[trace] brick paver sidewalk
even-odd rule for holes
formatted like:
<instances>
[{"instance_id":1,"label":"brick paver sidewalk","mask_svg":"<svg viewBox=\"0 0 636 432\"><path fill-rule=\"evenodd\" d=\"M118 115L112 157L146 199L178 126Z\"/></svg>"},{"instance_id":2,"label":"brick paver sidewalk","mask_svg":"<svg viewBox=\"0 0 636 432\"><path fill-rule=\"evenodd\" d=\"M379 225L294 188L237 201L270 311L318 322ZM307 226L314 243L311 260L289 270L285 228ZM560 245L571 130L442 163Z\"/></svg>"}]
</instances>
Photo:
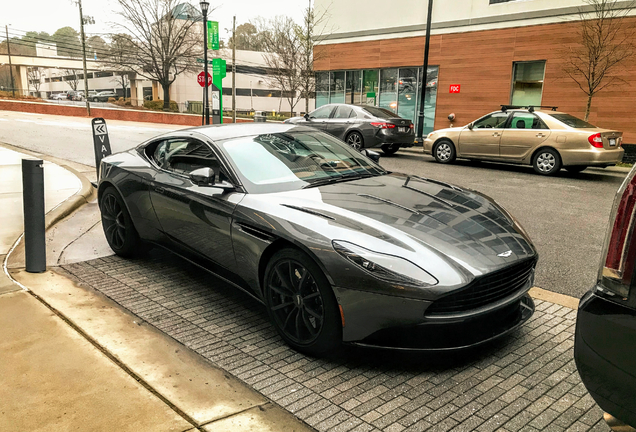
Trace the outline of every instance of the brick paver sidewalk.
<instances>
[{"instance_id":1,"label":"brick paver sidewalk","mask_svg":"<svg viewBox=\"0 0 636 432\"><path fill-rule=\"evenodd\" d=\"M124 260L115 256L63 267L82 282L102 292L143 319L207 358L321 431L455 431L608 431L600 411L580 381L573 358L573 339L576 311L547 302L536 301L537 311L529 323L510 337L483 350L442 355L419 355L371 350L347 349L338 359L314 359L297 353L284 344L268 321L264 307L250 297L201 270L168 253L154 251L148 259Z\"/></svg>"}]
</instances>

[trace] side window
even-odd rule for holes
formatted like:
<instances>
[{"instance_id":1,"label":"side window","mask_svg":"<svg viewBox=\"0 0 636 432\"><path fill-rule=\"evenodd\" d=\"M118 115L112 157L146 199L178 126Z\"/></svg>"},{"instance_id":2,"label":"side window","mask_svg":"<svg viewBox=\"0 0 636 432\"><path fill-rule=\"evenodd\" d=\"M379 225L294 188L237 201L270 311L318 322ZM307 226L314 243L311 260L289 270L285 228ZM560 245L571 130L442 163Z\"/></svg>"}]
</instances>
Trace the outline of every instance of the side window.
<instances>
[{"instance_id":1,"label":"side window","mask_svg":"<svg viewBox=\"0 0 636 432\"><path fill-rule=\"evenodd\" d=\"M338 106L334 115L333 118L338 119L347 119L350 117L353 110L349 107L345 105L342 105Z\"/></svg>"},{"instance_id":2,"label":"side window","mask_svg":"<svg viewBox=\"0 0 636 432\"><path fill-rule=\"evenodd\" d=\"M358 116L355 110L353 108L350 113L349 118L357 118Z\"/></svg>"},{"instance_id":3,"label":"side window","mask_svg":"<svg viewBox=\"0 0 636 432\"><path fill-rule=\"evenodd\" d=\"M548 129L547 125L535 114L527 112L514 112L509 127L512 129Z\"/></svg>"},{"instance_id":4,"label":"side window","mask_svg":"<svg viewBox=\"0 0 636 432\"><path fill-rule=\"evenodd\" d=\"M180 174L188 174L197 169L206 167L218 170L219 166L219 162L210 147L200 141L192 140L169 140L167 143L167 148L164 165L162 167Z\"/></svg>"},{"instance_id":5,"label":"side window","mask_svg":"<svg viewBox=\"0 0 636 432\"><path fill-rule=\"evenodd\" d=\"M326 106L319 108L310 114L310 118L319 119L328 119L333 109L332 105L329 106Z\"/></svg>"},{"instance_id":6,"label":"side window","mask_svg":"<svg viewBox=\"0 0 636 432\"><path fill-rule=\"evenodd\" d=\"M474 129L491 128L503 128L507 120L509 114L504 112L498 112L489 115L478 120L474 124Z\"/></svg>"}]
</instances>

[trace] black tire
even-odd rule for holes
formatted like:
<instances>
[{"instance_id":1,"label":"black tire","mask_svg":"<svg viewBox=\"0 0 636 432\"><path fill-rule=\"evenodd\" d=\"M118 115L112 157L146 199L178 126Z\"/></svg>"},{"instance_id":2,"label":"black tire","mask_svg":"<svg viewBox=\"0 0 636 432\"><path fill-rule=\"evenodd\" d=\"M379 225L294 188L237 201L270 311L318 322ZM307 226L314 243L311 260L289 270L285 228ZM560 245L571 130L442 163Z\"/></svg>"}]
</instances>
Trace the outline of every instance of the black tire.
<instances>
[{"instance_id":1,"label":"black tire","mask_svg":"<svg viewBox=\"0 0 636 432\"><path fill-rule=\"evenodd\" d=\"M454 144L449 140L441 140L437 143L436 143L433 149L433 155L435 159L438 163L447 164L453 163L456 159L456 150Z\"/></svg>"},{"instance_id":2,"label":"black tire","mask_svg":"<svg viewBox=\"0 0 636 432\"><path fill-rule=\"evenodd\" d=\"M105 189L101 195L99 203L103 228L108 243L111 248L117 255L128 258L138 255L142 246L141 241L125 205L122 198L114 187L110 186Z\"/></svg>"},{"instance_id":3,"label":"black tire","mask_svg":"<svg viewBox=\"0 0 636 432\"><path fill-rule=\"evenodd\" d=\"M534 156L532 161L532 165L536 173L547 176L556 174L560 170L562 166L560 156L556 150L549 148L545 148L538 151Z\"/></svg>"},{"instance_id":4,"label":"black tire","mask_svg":"<svg viewBox=\"0 0 636 432\"><path fill-rule=\"evenodd\" d=\"M358 132L355 131L348 134L345 140L348 145L356 150L361 151L364 147L364 140L362 135Z\"/></svg>"},{"instance_id":5,"label":"black tire","mask_svg":"<svg viewBox=\"0 0 636 432\"><path fill-rule=\"evenodd\" d=\"M586 169L588 167L586 166L565 166L565 168L568 172L575 173L579 173Z\"/></svg>"},{"instance_id":6,"label":"black tire","mask_svg":"<svg viewBox=\"0 0 636 432\"><path fill-rule=\"evenodd\" d=\"M335 350L341 345L342 337L341 319L338 305L329 282L319 267L311 258L301 251L293 248L286 248L274 253L267 265L264 278L264 295L268 314L277 331L287 344L296 350L311 355L323 355Z\"/></svg>"},{"instance_id":7,"label":"black tire","mask_svg":"<svg viewBox=\"0 0 636 432\"><path fill-rule=\"evenodd\" d=\"M388 155L392 155L396 153L401 147L400 144L385 144L381 146L381 148L384 154Z\"/></svg>"}]
</instances>

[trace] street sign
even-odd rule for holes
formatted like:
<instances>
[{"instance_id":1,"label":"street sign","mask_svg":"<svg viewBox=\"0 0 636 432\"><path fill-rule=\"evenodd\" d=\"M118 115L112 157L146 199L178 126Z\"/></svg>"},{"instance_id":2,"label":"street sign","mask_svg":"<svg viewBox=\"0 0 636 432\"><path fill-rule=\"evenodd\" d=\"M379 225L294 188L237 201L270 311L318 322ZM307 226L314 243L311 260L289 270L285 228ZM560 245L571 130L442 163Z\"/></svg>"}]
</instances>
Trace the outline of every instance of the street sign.
<instances>
[{"instance_id":1,"label":"street sign","mask_svg":"<svg viewBox=\"0 0 636 432\"><path fill-rule=\"evenodd\" d=\"M95 118L91 121L93 132L93 136L97 174L99 177L100 164L102 159L112 153L105 120L102 118Z\"/></svg>"},{"instance_id":2,"label":"street sign","mask_svg":"<svg viewBox=\"0 0 636 432\"><path fill-rule=\"evenodd\" d=\"M223 104L222 99L222 81L226 74L226 61L221 58L214 58L213 61L213 104L215 103L214 96L214 92L218 89L218 105L216 108L212 107L213 113L218 112L218 118L220 123L223 123L223 119L222 108Z\"/></svg>"},{"instance_id":3,"label":"street sign","mask_svg":"<svg viewBox=\"0 0 636 432\"><path fill-rule=\"evenodd\" d=\"M197 58L196 61L197 63L201 63L201 64L205 63L204 59L200 58ZM211 65L213 64L213 61L212 60L208 60L208 64Z\"/></svg>"},{"instance_id":4,"label":"street sign","mask_svg":"<svg viewBox=\"0 0 636 432\"><path fill-rule=\"evenodd\" d=\"M201 87L205 87L205 72L200 72L197 76L197 81ZM212 77L209 73L207 75L208 85L209 87L212 83Z\"/></svg>"},{"instance_id":5,"label":"street sign","mask_svg":"<svg viewBox=\"0 0 636 432\"><path fill-rule=\"evenodd\" d=\"M224 59L220 58L215 58L212 60L213 70L213 74L215 82L216 84L217 82L217 78L223 79L222 78L226 77L227 70L226 66L226 62ZM217 86L222 83L218 82Z\"/></svg>"},{"instance_id":6,"label":"street sign","mask_svg":"<svg viewBox=\"0 0 636 432\"><path fill-rule=\"evenodd\" d=\"M450 85L449 93L460 93L461 85L459 84L452 84L454 85Z\"/></svg>"},{"instance_id":7,"label":"street sign","mask_svg":"<svg viewBox=\"0 0 636 432\"><path fill-rule=\"evenodd\" d=\"M208 41L208 49L215 50L220 50L219 30L219 26L218 22L214 21L207 21Z\"/></svg>"}]
</instances>

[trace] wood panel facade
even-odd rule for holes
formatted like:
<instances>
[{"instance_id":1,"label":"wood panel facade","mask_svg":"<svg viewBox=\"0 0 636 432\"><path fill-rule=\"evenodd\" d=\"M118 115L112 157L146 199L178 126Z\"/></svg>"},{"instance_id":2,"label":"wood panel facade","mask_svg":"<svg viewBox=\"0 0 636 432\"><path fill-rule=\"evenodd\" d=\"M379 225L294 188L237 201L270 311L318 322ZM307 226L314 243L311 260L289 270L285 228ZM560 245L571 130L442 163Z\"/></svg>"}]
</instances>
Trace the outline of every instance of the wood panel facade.
<instances>
[{"instance_id":1,"label":"wood panel facade","mask_svg":"<svg viewBox=\"0 0 636 432\"><path fill-rule=\"evenodd\" d=\"M463 125L485 114L511 102L511 93L513 62L546 60L546 65L542 101L542 105L558 106L560 110L582 118L585 111L587 96L563 71L565 51L579 42L576 22L569 22L502 29L435 35L431 37L429 64L439 66L435 130L451 126L447 118L450 113L456 113L455 125ZM315 47L316 62L315 71L367 69L395 67L417 67L423 64L424 37L403 38L324 45ZM596 95L593 100L589 121L600 127L624 131L624 143L636 144L636 58L622 63L616 74L624 83L609 87ZM458 95L449 93L450 84L461 84L461 91ZM636 25L636 19L630 19L632 25Z\"/></svg>"}]
</instances>

